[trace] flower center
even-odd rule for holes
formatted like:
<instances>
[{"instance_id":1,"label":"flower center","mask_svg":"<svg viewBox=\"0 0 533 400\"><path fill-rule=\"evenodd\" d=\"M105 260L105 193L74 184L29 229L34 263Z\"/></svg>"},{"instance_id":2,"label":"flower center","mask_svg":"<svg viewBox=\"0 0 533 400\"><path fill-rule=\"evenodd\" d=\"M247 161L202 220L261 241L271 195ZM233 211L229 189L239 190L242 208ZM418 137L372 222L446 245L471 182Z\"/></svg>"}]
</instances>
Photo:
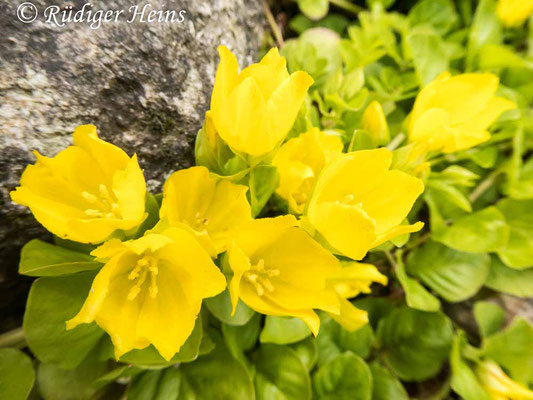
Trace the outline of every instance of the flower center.
<instances>
[{"instance_id":1,"label":"flower center","mask_svg":"<svg viewBox=\"0 0 533 400\"><path fill-rule=\"evenodd\" d=\"M128 276L128 279L133 281L134 283L128 294L128 300L135 300L140 291L149 274L150 278L149 294L152 298L156 297L158 292L157 281L157 276L159 271L157 259L153 256L149 254L146 254L138 260L135 267Z\"/></svg>"},{"instance_id":2,"label":"flower center","mask_svg":"<svg viewBox=\"0 0 533 400\"><path fill-rule=\"evenodd\" d=\"M197 231L201 232L206 230L206 228L210 221L207 217L201 215L198 211L195 216L194 225L194 229Z\"/></svg>"},{"instance_id":3,"label":"flower center","mask_svg":"<svg viewBox=\"0 0 533 400\"><path fill-rule=\"evenodd\" d=\"M98 195L85 191L81 192L82 197L91 205L91 208L86 209L85 213L88 217L97 218L119 218L119 207L115 198L111 194L107 187L104 184L100 184L98 189L99 191Z\"/></svg>"},{"instance_id":4,"label":"flower center","mask_svg":"<svg viewBox=\"0 0 533 400\"><path fill-rule=\"evenodd\" d=\"M280 275L280 271L277 269L271 269L265 268L265 264L263 259L260 259L258 263L252 266L249 270L244 273L244 276L254 287L256 291L259 296L263 296L265 294L265 290L269 292L274 292L274 287L270 279L270 278L275 277Z\"/></svg>"}]
</instances>

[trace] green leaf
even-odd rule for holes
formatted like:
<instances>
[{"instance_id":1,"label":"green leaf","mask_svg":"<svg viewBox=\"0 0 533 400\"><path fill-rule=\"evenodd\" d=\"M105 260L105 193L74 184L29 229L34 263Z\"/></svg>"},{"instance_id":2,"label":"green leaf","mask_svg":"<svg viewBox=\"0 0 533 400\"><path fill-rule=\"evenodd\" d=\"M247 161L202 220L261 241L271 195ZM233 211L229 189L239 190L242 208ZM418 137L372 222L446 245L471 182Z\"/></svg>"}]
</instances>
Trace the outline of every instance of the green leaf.
<instances>
[{"instance_id":1,"label":"green leaf","mask_svg":"<svg viewBox=\"0 0 533 400\"><path fill-rule=\"evenodd\" d=\"M474 315L482 337L488 337L500 330L505 325L506 319L506 315L505 311L495 304L485 301L477 301L474 305Z\"/></svg>"},{"instance_id":2,"label":"green leaf","mask_svg":"<svg viewBox=\"0 0 533 400\"><path fill-rule=\"evenodd\" d=\"M495 206L491 206L455 220L453 224L437 232L433 236L434 240L442 243L449 247L460 251L472 253L484 253L496 251L506 246L509 239L510 229L502 213Z\"/></svg>"},{"instance_id":3,"label":"green leaf","mask_svg":"<svg viewBox=\"0 0 533 400\"><path fill-rule=\"evenodd\" d=\"M53 364L43 363L39 365L37 373L39 390L44 400L86 400L94 397L97 398L98 386L94 384L98 378L105 374L107 370L107 363L97 359L97 352L91 352L83 362L74 369L70 370L61 369L57 364Z\"/></svg>"},{"instance_id":4,"label":"green leaf","mask_svg":"<svg viewBox=\"0 0 533 400\"><path fill-rule=\"evenodd\" d=\"M317 399L340 400L372 400L372 377L370 369L363 359L356 355L350 352L338 355L327 363L320 367L313 378L313 384Z\"/></svg>"},{"instance_id":5,"label":"green leaf","mask_svg":"<svg viewBox=\"0 0 533 400\"><path fill-rule=\"evenodd\" d=\"M372 400L409 400L407 392L399 380L386 368L377 362L373 362L370 366L372 377L373 385Z\"/></svg>"},{"instance_id":6,"label":"green leaf","mask_svg":"<svg viewBox=\"0 0 533 400\"><path fill-rule=\"evenodd\" d=\"M215 349L207 355L199 357L195 362L185 364L181 364L179 369L182 375L179 394L179 400L196 400L203 399L232 400L236 399L243 400L254 400L254 390L252 378L244 365L233 358L224 343L218 332L214 331L209 331L209 336L213 339L216 344Z\"/></svg>"},{"instance_id":7,"label":"green leaf","mask_svg":"<svg viewBox=\"0 0 533 400\"><path fill-rule=\"evenodd\" d=\"M290 346L295 352L301 361L308 371L311 371L316 364L318 359L318 351L317 342L314 337L309 337L297 343L295 343Z\"/></svg>"},{"instance_id":8,"label":"green leaf","mask_svg":"<svg viewBox=\"0 0 533 400\"><path fill-rule=\"evenodd\" d=\"M285 317L267 316L265 320L265 325L260 336L260 342L264 343L285 344L295 343L304 339L310 335L311 331L301 319L294 317Z\"/></svg>"},{"instance_id":9,"label":"green leaf","mask_svg":"<svg viewBox=\"0 0 533 400\"><path fill-rule=\"evenodd\" d=\"M119 361L130 364L149 367L168 366L180 362L189 362L195 360L199 355L203 332L202 323L202 318L198 317L196 321L195 327L183 345L178 353L174 355L170 361L166 361L159 353L155 347L151 345L143 349L134 349L121 356Z\"/></svg>"},{"instance_id":10,"label":"green leaf","mask_svg":"<svg viewBox=\"0 0 533 400\"><path fill-rule=\"evenodd\" d=\"M38 239L34 239L25 244L21 251L21 255L19 267L19 273L24 275L33 276L51 276L68 274L100 268L104 265L95 261L94 257L86 254L66 249L59 246L44 242Z\"/></svg>"},{"instance_id":11,"label":"green leaf","mask_svg":"<svg viewBox=\"0 0 533 400\"><path fill-rule=\"evenodd\" d=\"M460 395L465 400L490 400L489 396L481 386L474 372L471 368L467 361L462 358L461 352L462 346L467 342L461 331L454 339L452 350L450 356L450 363L452 372L451 385L454 391Z\"/></svg>"},{"instance_id":12,"label":"green leaf","mask_svg":"<svg viewBox=\"0 0 533 400\"><path fill-rule=\"evenodd\" d=\"M34 282L30 291L25 312L23 325L28 345L35 356L45 363L57 363L59 367L67 369L75 368L99 342L105 333L95 324L82 324L67 332L65 322L75 316L81 308L89 292L95 274L94 270L65 276L39 278Z\"/></svg>"},{"instance_id":13,"label":"green leaf","mask_svg":"<svg viewBox=\"0 0 533 400\"><path fill-rule=\"evenodd\" d=\"M518 270L508 267L497 257L492 257L492 259L489 274L485 283L485 286L498 291L520 297L526 298L533 297L533 268Z\"/></svg>"},{"instance_id":14,"label":"green leaf","mask_svg":"<svg viewBox=\"0 0 533 400\"><path fill-rule=\"evenodd\" d=\"M128 390L128 400L178 400L180 395L180 389L182 382L182 376L181 371L176 368L171 367L163 370L158 370L148 371L138 376L133 380L131 385Z\"/></svg>"},{"instance_id":15,"label":"green leaf","mask_svg":"<svg viewBox=\"0 0 533 400\"><path fill-rule=\"evenodd\" d=\"M383 358L386 363L402 380L411 381L422 381L437 375L447 357L451 347L453 332L450 320L440 312L432 313L415 310L407 307L402 307L396 309L379 323L378 336L381 342L383 351Z\"/></svg>"},{"instance_id":16,"label":"green leaf","mask_svg":"<svg viewBox=\"0 0 533 400\"><path fill-rule=\"evenodd\" d=\"M502 27L496 11L496 0L481 0L478 4L472 25L470 29L468 44L468 48L467 65L469 70L473 69L479 50L487 44L499 44L502 39Z\"/></svg>"},{"instance_id":17,"label":"green leaf","mask_svg":"<svg viewBox=\"0 0 533 400\"><path fill-rule=\"evenodd\" d=\"M35 376L31 360L28 356L18 349L8 348L0 348L0 399L23 400L27 399L34 384Z\"/></svg>"},{"instance_id":18,"label":"green leaf","mask_svg":"<svg viewBox=\"0 0 533 400\"><path fill-rule=\"evenodd\" d=\"M260 165L255 167L250 171L249 178L249 183L251 203L253 217L259 215L265 205L279 185L279 173L276 167L272 165Z\"/></svg>"},{"instance_id":19,"label":"green leaf","mask_svg":"<svg viewBox=\"0 0 533 400\"><path fill-rule=\"evenodd\" d=\"M245 352L253 348L256 344L261 328L262 315L256 313L245 325L237 326L222 324L222 333L227 346L233 357L244 362L245 362L244 352Z\"/></svg>"},{"instance_id":20,"label":"green leaf","mask_svg":"<svg viewBox=\"0 0 533 400\"><path fill-rule=\"evenodd\" d=\"M484 283L489 272L490 256L486 254L463 253L447 247L439 243L431 241L411 252L407 260L407 269L409 273L421 279L423 283L432 289L441 297L450 302L462 301L476 294Z\"/></svg>"},{"instance_id":21,"label":"green leaf","mask_svg":"<svg viewBox=\"0 0 533 400\"><path fill-rule=\"evenodd\" d=\"M436 78L441 73L449 70L449 62L447 52L441 37L432 29L424 27L414 28L407 36L407 39L420 86L424 86Z\"/></svg>"},{"instance_id":22,"label":"green leaf","mask_svg":"<svg viewBox=\"0 0 533 400\"><path fill-rule=\"evenodd\" d=\"M449 32L458 21L458 17L453 2L450 0L422 0L415 4L410 10L408 16L410 25L413 26L428 24L432 26L435 31L440 35L444 35Z\"/></svg>"},{"instance_id":23,"label":"green leaf","mask_svg":"<svg viewBox=\"0 0 533 400\"><path fill-rule=\"evenodd\" d=\"M256 373L255 378L256 400L300 400L311 399L311 384L309 375L306 368L294 350L287 346L282 346L271 344L263 344L259 349L255 355L255 359Z\"/></svg>"},{"instance_id":24,"label":"green leaf","mask_svg":"<svg viewBox=\"0 0 533 400\"><path fill-rule=\"evenodd\" d=\"M497 208L502 212L510 228L510 233L509 240L506 246L498 251L498 254L504 263L511 268L522 269L533 266L533 213L530 211L533 210L533 200L524 200L504 199L497 204Z\"/></svg>"},{"instance_id":25,"label":"green leaf","mask_svg":"<svg viewBox=\"0 0 533 400\"><path fill-rule=\"evenodd\" d=\"M370 354L375 340L373 331L370 325L366 325L355 331L350 332L343 328L330 317L326 314L322 312L320 330L316 340L319 352L318 361L319 366L322 366L345 351L350 351L363 358L367 358Z\"/></svg>"},{"instance_id":26,"label":"green leaf","mask_svg":"<svg viewBox=\"0 0 533 400\"><path fill-rule=\"evenodd\" d=\"M328 12L329 6L329 0L297 0L300 11L312 20L318 20L326 16Z\"/></svg>"},{"instance_id":27,"label":"green leaf","mask_svg":"<svg viewBox=\"0 0 533 400\"><path fill-rule=\"evenodd\" d=\"M402 261L398 259L396 271L396 275L405 292L405 296L407 305L412 308L424 311L438 311L440 308L440 301L422 286L418 281L413 278L409 277L405 271L405 267Z\"/></svg>"},{"instance_id":28,"label":"green leaf","mask_svg":"<svg viewBox=\"0 0 533 400\"><path fill-rule=\"evenodd\" d=\"M517 54L514 49L501 45L491 44L487 44L480 49L479 56L479 68L483 70L488 70L498 68L517 67L519 68L528 66L528 63Z\"/></svg>"},{"instance_id":29,"label":"green leaf","mask_svg":"<svg viewBox=\"0 0 533 400\"><path fill-rule=\"evenodd\" d=\"M222 322L231 325L235 325L237 326L246 324L251 319L255 312L242 302L239 300L236 310L235 315L231 315L232 308L230 295L228 289L217 295L217 296L205 299L204 303L213 316Z\"/></svg>"},{"instance_id":30,"label":"green leaf","mask_svg":"<svg viewBox=\"0 0 533 400\"><path fill-rule=\"evenodd\" d=\"M373 329L377 329L378 322L383 318L387 316L394 309L394 305L387 298L381 297L365 297L367 298L357 299L352 302L356 307L368 312L369 322Z\"/></svg>"},{"instance_id":31,"label":"green leaf","mask_svg":"<svg viewBox=\"0 0 533 400\"><path fill-rule=\"evenodd\" d=\"M498 332L487 338L484 342L484 350L487 357L491 358L507 370L513 379L527 386L533 377L533 328L530 323L521 318L516 318L505 330Z\"/></svg>"}]
</instances>

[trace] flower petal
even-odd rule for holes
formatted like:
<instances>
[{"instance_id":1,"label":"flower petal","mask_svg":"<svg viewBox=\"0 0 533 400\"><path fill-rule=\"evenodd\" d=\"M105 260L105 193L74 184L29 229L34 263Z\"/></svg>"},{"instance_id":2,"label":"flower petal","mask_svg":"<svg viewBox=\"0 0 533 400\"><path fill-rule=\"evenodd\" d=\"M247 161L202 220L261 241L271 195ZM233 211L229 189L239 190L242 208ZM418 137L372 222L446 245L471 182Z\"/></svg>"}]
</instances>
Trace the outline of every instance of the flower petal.
<instances>
[{"instance_id":1,"label":"flower petal","mask_svg":"<svg viewBox=\"0 0 533 400\"><path fill-rule=\"evenodd\" d=\"M424 186L423 181L399 170L390 170L385 175L379 186L374 189L363 196L360 200L366 213L376 222L376 234L381 234L400 224L406 217L418 197L424 190Z\"/></svg>"},{"instance_id":2,"label":"flower petal","mask_svg":"<svg viewBox=\"0 0 533 400\"><path fill-rule=\"evenodd\" d=\"M357 205L348 205L340 203L328 202L317 205L309 215L311 224L318 230L321 235L338 253L356 260L362 259L370 248L375 240L375 223L361 207Z\"/></svg>"},{"instance_id":3,"label":"flower petal","mask_svg":"<svg viewBox=\"0 0 533 400\"><path fill-rule=\"evenodd\" d=\"M214 86L211 98L211 109L213 113L217 113L221 110L224 103L234 88L235 88L238 75L238 62L234 54L225 46L219 46L218 50L220 58L220 62L217 69Z\"/></svg>"},{"instance_id":4,"label":"flower petal","mask_svg":"<svg viewBox=\"0 0 533 400\"><path fill-rule=\"evenodd\" d=\"M313 84L313 80L310 75L302 71L297 71L279 85L268 100L266 106L269 119L269 132L271 136L272 149L277 144L284 139L291 128L303 103L309 87Z\"/></svg>"},{"instance_id":5,"label":"flower petal","mask_svg":"<svg viewBox=\"0 0 533 400\"><path fill-rule=\"evenodd\" d=\"M329 313L329 315L345 329L352 332L360 328L368 323L368 314L366 311L356 308L352 303L345 299L340 299L341 306L339 314Z\"/></svg>"},{"instance_id":6,"label":"flower petal","mask_svg":"<svg viewBox=\"0 0 533 400\"><path fill-rule=\"evenodd\" d=\"M136 220L140 222L144 219L146 187L145 180L142 171L139 166L136 154L128 162L124 170L117 170L113 177L113 191L116 197L121 217L127 220Z\"/></svg>"}]
</instances>

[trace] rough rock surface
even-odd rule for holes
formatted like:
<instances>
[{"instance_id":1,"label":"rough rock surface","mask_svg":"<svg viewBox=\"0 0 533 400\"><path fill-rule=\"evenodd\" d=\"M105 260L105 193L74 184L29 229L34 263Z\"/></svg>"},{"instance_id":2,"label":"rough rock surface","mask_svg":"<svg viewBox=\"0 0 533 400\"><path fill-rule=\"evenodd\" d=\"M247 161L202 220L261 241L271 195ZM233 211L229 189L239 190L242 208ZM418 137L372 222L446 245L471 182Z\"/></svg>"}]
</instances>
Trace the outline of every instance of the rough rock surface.
<instances>
[{"instance_id":1,"label":"rough rock surface","mask_svg":"<svg viewBox=\"0 0 533 400\"><path fill-rule=\"evenodd\" d=\"M218 58L216 47L225 43L237 56L240 63L252 63L260 45L264 23L260 0L171 0L149 3L158 11L162 3L166 9L186 10L184 23L129 22L129 7L136 4L141 8L148 2L133 2L129 0L93 1L93 10L125 10L118 22L103 23L99 29L91 29L88 23L71 22L60 28L46 22L42 12L50 5L72 6L74 11L81 8L86 1L54 2L39 0L33 1L40 13L36 21L26 24L17 20L17 8L22 2L0 0L0 145L0 284L0 315L21 314L29 281L15 275L21 245L29 239L45 235L43 230L24 207L17 206L10 201L9 193L16 185L25 166L34 161L33 149L51 157L71 143L71 133L78 124L92 123L97 126L101 137L125 149L130 155L137 153L150 189L158 190L163 180L174 170L190 166L193 161L194 139L208 105ZM12 322L0 321L0 331L8 329Z\"/></svg>"}]
</instances>

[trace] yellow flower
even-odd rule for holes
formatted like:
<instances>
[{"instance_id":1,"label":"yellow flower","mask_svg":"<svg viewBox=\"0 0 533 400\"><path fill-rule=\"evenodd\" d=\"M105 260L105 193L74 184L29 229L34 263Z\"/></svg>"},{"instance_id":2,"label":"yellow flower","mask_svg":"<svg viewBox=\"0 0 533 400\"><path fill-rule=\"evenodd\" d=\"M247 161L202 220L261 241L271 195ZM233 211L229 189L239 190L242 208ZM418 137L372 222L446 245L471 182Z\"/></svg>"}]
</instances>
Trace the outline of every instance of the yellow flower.
<instances>
[{"instance_id":1,"label":"yellow flower","mask_svg":"<svg viewBox=\"0 0 533 400\"><path fill-rule=\"evenodd\" d=\"M280 175L280 185L276 191L278 195L287 201L291 210L297 213L302 213L311 191L314 185L316 178L325 165L330 162L335 155L341 153L343 149L343 144L339 137L333 135L329 135L315 128L311 130L295 138L291 139L281 146L273 160L273 164L277 167Z\"/></svg>"},{"instance_id":2,"label":"yellow flower","mask_svg":"<svg viewBox=\"0 0 533 400\"><path fill-rule=\"evenodd\" d=\"M209 253L214 256L226 250L231 230L239 225L252 219L250 206L246 197L247 187L210 176L208 169L204 167L193 167L175 172L166 181L163 190L163 199L160 211L160 218L172 226L185 228L192 232Z\"/></svg>"},{"instance_id":3,"label":"yellow flower","mask_svg":"<svg viewBox=\"0 0 533 400\"><path fill-rule=\"evenodd\" d=\"M453 77L448 72L442 74L421 90L416 99L408 125L409 137L409 142L427 142L430 151L441 151L449 153L470 148L490 139L490 134L487 129L503 112L516 107L512 101L495 95L499 82L498 76L488 73L471 73L461 74Z\"/></svg>"},{"instance_id":4,"label":"yellow flower","mask_svg":"<svg viewBox=\"0 0 533 400\"><path fill-rule=\"evenodd\" d=\"M489 395L492 400L533 400L533 392L524 386L514 381L492 360L488 360L477 365L476 373L482 385Z\"/></svg>"},{"instance_id":5,"label":"yellow flower","mask_svg":"<svg viewBox=\"0 0 533 400\"><path fill-rule=\"evenodd\" d=\"M221 138L235 151L254 156L263 155L273 150L286 136L293 124L307 92L314 80L306 73L301 71L296 72L289 76L286 66L286 60L280 56L276 48L271 49L260 62L249 66L239 73L236 57L224 46L218 48L221 60L217 72L211 100L211 111L214 124Z\"/></svg>"},{"instance_id":6,"label":"yellow flower","mask_svg":"<svg viewBox=\"0 0 533 400\"><path fill-rule=\"evenodd\" d=\"M530 15L533 11L533 0L499 0L497 4L497 13L499 18L505 26L510 27L517 27L521 25Z\"/></svg>"},{"instance_id":7,"label":"yellow flower","mask_svg":"<svg viewBox=\"0 0 533 400\"><path fill-rule=\"evenodd\" d=\"M131 158L119 148L98 138L95 125L83 125L76 128L73 137L74 145L67 148L51 159L35 152L37 164L28 166L21 177L20 184L11 194L12 200L19 204L28 206L38 221L48 230L59 237L84 243L101 243L116 230L128 230L138 227L145 218L145 181L135 155Z\"/></svg>"},{"instance_id":8,"label":"yellow flower","mask_svg":"<svg viewBox=\"0 0 533 400\"><path fill-rule=\"evenodd\" d=\"M374 265L362 263L350 262L342 262L343 268L329 277L328 282L335 290L339 296L341 304L340 314L329 313L329 315L348 331L353 331L359 329L368 322L368 313L355 307L347 299L355 297L361 293L371 293L370 287L372 283L376 282L386 286L388 282L387 276L381 274Z\"/></svg>"},{"instance_id":9,"label":"yellow flower","mask_svg":"<svg viewBox=\"0 0 533 400\"><path fill-rule=\"evenodd\" d=\"M376 141L376 145L385 145L389 143L390 139L389 127L382 107L380 103L376 101L372 101L365 110L362 117L362 126L364 130L371 134L371 135Z\"/></svg>"},{"instance_id":10,"label":"yellow flower","mask_svg":"<svg viewBox=\"0 0 533 400\"><path fill-rule=\"evenodd\" d=\"M327 277L340 270L340 263L333 255L324 249L303 230L296 226L298 221L292 216L288 215L275 218L258 219L242 226L237 231L232 245L228 251L228 262L234 275L229 284L229 288L234 311L239 299L253 309L264 314L278 316L291 316L301 318L316 336L320 325L320 319L313 309L320 309L338 314L340 310L339 298L333 288L327 284Z\"/></svg>"},{"instance_id":11,"label":"yellow flower","mask_svg":"<svg viewBox=\"0 0 533 400\"><path fill-rule=\"evenodd\" d=\"M367 251L399 235L420 230L423 225L420 221L412 225L399 225L406 217L418 196L423 192L424 186L421 180L398 170L389 170L393 154L385 148L358 151L342 155L325 168L319 177L309 204L307 214L310 223L319 234L335 252L355 260L360 260L366 255Z\"/></svg>"},{"instance_id":12,"label":"yellow flower","mask_svg":"<svg viewBox=\"0 0 533 400\"><path fill-rule=\"evenodd\" d=\"M94 280L89 294L79 313L66 323L67 329L71 329L80 324L94 321L111 336L115 349L116 359L133 349L142 349L152 343L162 356L168 361L177 353L192 331L201 308L202 299L214 296L223 291L226 285L225 278L202 247L188 231L177 228L170 228L162 234L147 234L139 239L121 242L117 238L107 242L95 250L91 254L106 263Z\"/></svg>"}]
</instances>

